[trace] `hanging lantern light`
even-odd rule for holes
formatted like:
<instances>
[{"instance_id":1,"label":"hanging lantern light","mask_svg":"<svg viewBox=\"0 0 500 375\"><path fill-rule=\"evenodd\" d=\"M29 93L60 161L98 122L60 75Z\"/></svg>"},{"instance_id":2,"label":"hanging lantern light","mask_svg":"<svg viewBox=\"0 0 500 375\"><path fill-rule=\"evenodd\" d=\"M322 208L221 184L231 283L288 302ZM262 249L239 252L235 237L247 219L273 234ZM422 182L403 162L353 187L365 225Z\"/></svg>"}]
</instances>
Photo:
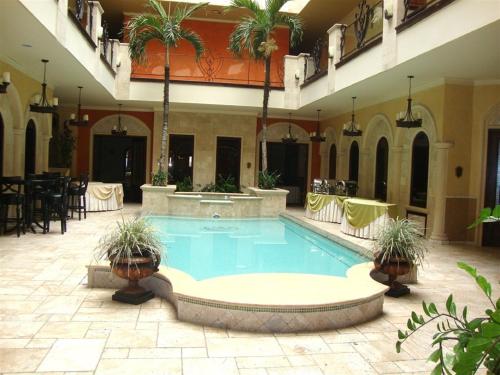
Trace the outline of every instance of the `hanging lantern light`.
<instances>
[{"instance_id":1,"label":"hanging lantern light","mask_svg":"<svg viewBox=\"0 0 500 375\"><path fill-rule=\"evenodd\" d=\"M422 121L420 113L416 112L415 114L412 113L412 109L411 86L411 80L415 77L411 75L408 76L409 82L409 95L407 101L407 106L406 113L402 112L398 113L396 119L396 126L402 128L417 128L422 126Z\"/></svg>"},{"instance_id":2,"label":"hanging lantern light","mask_svg":"<svg viewBox=\"0 0 500 375\"><path fill-rule=\"evenodd\" d=\"M71 115L69 120L65 120L67 125L76 126L87 126L89 121L89 117L88 114L81 115L81 92L83 87L82 86L78 86L79 90L79 97L78 101L77 114L73 113Z\"/></svg>"},{"instance_id":3,"label":"hanging lantern light","mask_svg":"<svg viewBox=\"0 0 500 375\"><path fill-rule=\"evenodd\" d=\"M356 97L352 97L352 109L351 120L348 122L344 124L343 130L343 134L346 136L352 137L361 136L362 132L359 128L359 124L356 122L354 109Z\"/></svg>"},{"instance_id":4,"label":"hanging lantern light","mask_svg":"<svg viewBox=\"0 0 500 375\"><path fill-rule=\"evenodd\" d=\"M288 132L285 137L282 138L282 143L288 144L295 143L297 142L297 138L292 135L291 130L291 113L289 113L289 121Z\"/></svg>"},{"instance_id":5,"label":"hanging lantern light","mask_svg":"<svg viewBox=\"0 0 500 375\"><path fill-rule=\"evenodd\" d=\"M121 108L122 104L118 104L119 108L118 120L118 124L113 127L112 132L111 130L112 135L122 136L126 136L127 134L127 128L126 126L122 126L121 121Z\"/></svg>"},{"instance_id":6,"label":"hanging lantern light","mask_svg":"<svg viewBox=\"0 0 500 375\"><path fill-rule=\"evenodd\" d=\"M323 135L320 131L320 115L321 109L318 109L317 112L317 124L316 131L310 133L310 140L313 142L324 142L326 141L326 137L324 132Z\"/></svg>"},{"instance_id":7,"label":"hanging lantern light","mask_svg":"<svg viewBox=\"0 0 500 375\"><path fill-rule=\"evenodd\" d=\"M30 104L30 111L40 113L55 113L57 110L58 102L58 98L54 97L52 101L52 106L49 102L47 98L46 89L47 85L46 80L46 64L50 61L45 59L41 60L44 65L44 76L42 86L42 93L37 103Z\"/></svg>"}]
</instances>

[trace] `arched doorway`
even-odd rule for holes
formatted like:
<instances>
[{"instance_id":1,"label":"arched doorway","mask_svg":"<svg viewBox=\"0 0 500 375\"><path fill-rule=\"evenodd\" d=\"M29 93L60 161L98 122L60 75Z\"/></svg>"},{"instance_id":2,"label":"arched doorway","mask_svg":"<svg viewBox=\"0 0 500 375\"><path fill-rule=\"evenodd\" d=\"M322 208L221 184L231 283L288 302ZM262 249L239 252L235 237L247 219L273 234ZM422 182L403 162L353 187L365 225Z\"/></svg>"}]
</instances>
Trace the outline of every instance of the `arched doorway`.
<instances>
[{"instance_id":1,"label":"arched doorway","mask_svg":"<svg viewBox=\"0 0 500 375\"><path fill-rule=\"evenodd\" d=\"M3 171L4 151L4 139L5 141L4 132L4 125L2 116L0 113L0 176L3 176Z\"/></svg>"},{"instance_id":2,"label":"arched doorway","mask_svg":"<svg viewBox=\"0 0 500 375\"><path fill-rule=\"evenodd\" d=\"M375 187L375 198L383 201L387 201L387 191L388 169L389 148L387 140L384 136L378 141L376 154Z\"/></svg>"},{"instance_id":3,"label":"arched doorway","mask_svg":"<svg viewBox=\"0 0 500 375\"><path fill-rule=\"evenodd\" d=\"M410 205L417 207L426 208L427 206L428 181L429 167L429 140L427 136L424 132L420 132L416 136L413 142L412 151L411 185L410 194Z\"/></svg>"},{"instance_id":4,"label":"arched doorway","mask_svg":"<svg viewBox=\"0 0 500 375\"><path fill-rule=\"evenodd\" d=\"M359 169L359 146L357 142L358 141L353 141L350 148L349 165L349 180L354 181L358 181Z\"/></svg>"},{"instance_id":5,"label":"arched doorway","mask_svg":"<svg viewBox=\"0 0 500 375\"><path fill-rule=\"evenodd\" d=\"M336 145L332 144L330 148L329 159L329 179L336 179L336 168L337 156L337 152Z\"/></svg>"},{"instance_id":6,"label":"arched doorway","mask_svg":"<svg viewBox=\"0 0 500 375\"><path fill-rule=\"evenodd\" d=\"M26 128L25 141L25 162L24 175L33 174L35 173L36 157L36 128L35 124L33 120L29 120Z\"/></svg>"}]
</instances>

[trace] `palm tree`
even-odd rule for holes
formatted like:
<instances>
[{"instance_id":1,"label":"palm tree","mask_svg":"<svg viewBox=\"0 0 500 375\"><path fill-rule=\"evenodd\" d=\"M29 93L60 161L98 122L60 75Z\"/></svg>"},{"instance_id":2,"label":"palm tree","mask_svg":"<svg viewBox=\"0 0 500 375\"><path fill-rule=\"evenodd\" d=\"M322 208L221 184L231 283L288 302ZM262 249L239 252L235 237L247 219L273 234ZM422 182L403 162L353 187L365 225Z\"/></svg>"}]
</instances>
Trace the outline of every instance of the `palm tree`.
<instances>
[{"instance_id":1,"label":"palm tree","mask_svg":"<svg viewBox=\"0 0 500 375\"><path fill-rule=\"evenodd\" d=\"M301 41L303 33L302 21L299 17L280 13L280 9L290 0L266 0L264 8L261 8L257 0L232 0L229 9L238 8L244 8L248 10L251 15L243 16L240 23L236 26L233 32L230 36L229 48L235 55L240 56L244 50L248 52L251 57L257 60L264 60L265 64L264 95L263 99L262 122L262 172L267 173L267 146L266 139L267 127L268 105L270 90L271 57L273 52L279 49L273 36L278 26L288 26L290 33L290 44L293 48Z\"/></svg>"},{"instance_id":2,"label":"palm tree","mask_svg":"<svg viewBox=\"0 0 500 375\"><path fill-rule=\"evenodd\" d=\"M163 101L163 120L161 144L158 172L165 175L165 170L167 155L167 148L169 101L170 65L170 50L176 47L181 40L186 40L193 46L197 60L201 56L204 50L203 42L197 33L191 30L184 28L181 23L199 9L208 3L202 3L189 7L177 7L172 15L169 8L168 13L158 0L148 0L151 13L143 14L133 17L124 28L129 37L129 54L132 60L139 63L143 63L147 58L146 48L149 42L155 40L160 42L165 48L164 94Z\"/></svg>"}]
</instances>

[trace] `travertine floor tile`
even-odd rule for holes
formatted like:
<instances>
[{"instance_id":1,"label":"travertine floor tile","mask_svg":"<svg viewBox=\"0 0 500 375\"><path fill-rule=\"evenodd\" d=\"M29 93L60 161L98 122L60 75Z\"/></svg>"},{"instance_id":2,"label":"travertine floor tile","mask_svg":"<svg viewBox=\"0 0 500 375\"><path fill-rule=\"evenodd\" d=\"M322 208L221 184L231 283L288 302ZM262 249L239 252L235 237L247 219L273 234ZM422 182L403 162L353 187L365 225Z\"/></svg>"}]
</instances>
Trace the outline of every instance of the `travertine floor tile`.
<instances>
[{"instance_id":1,"label":"travertine floor tile","mask_svg":"<svg viewBox=\"0 0 500 375\"><path fill-rule=\"evenodd\" d=\"M264 357L237 357L236 360L239 369L246 368L255 368L276 367L285 367L290 366L290 362L288 360L286 356L268 356Z\"/></svg>"},{"instance_id":2,"label":"travertine floor tile","mask_svg":"<svg viewBox=\"0 0 500 375\"><path fill-rule=\"evenodd\" d=\"M180 357L179 359L150 359L146 360L138 359L102 359L99 363L95 375L114 375L118 374L123 375L135 375L139 374L148 375L182 375L182 365Z\"/></svg>"},{"instance_id":3,"label":"travertine floor tile","mask_svg":"<svg viewBox=\"0 0 500 375\"><path fill-rule=\"evenodd\" d=\"M37 371L95 371L104 347L105 341L100 339L61 339L56 341L43 361Z\"/></svg>"},{"instance_id":4,"label":"travertine floor tile","mask_svg":"<svg viewBox=\"0 0 500 375\"><path fill-rule=\"evenodd\" d=\"M32 372L36 371L40 363L47 353L48 349L24 349L0 348L0 373L17 372Z\"/></svg>"},{"instance_id":5,"label":"travertine floor tile","mask_svg":"<svg viewBox=\"0 0 500 375\"><path fill-rule=\"evenodd\" d=\"M310 354L315 353L329 353L330 349L327 344L323 341L321 337L315 336L291 336L289 337L278 337L277 339L281 347L286 355Z\"/></svg>"},{"instance_id":6,"label":"travertine floor tile","mask_svg":"<svg viewBox=\"0 0 500 375\"><path fill-rule=\"evenodd\" d=\"M238 369L235 362L234 358L195 358L191 359L189 358L187 359L183 359L183 375L197 375L201 374L206 375L238 375L239 373Z\"/></svg>"},{"instance_id":7,"label":"travertine floor tile","mask_svg":"<svg viewBox=\"0 0 500 375\"><path fill-rule=\"evenodd\" d=\"M207 345L209 357L231 357L254 356L279 356L284 354L276 339L273 337L259 337L255 338L207 338Z\"/></svg>"},{"instance_id":8,"label":"travertine floor tile","mask_svg":"<svg viewBox=\"0 0 500 375\"><path fill-rule=\"evenodd\" d=\"M35 338L83 338L85 334L89 328L90 324L89 322L48 322L41 328L35 336Z\"/></svg>"},{"instance_id":9,"label":"travertine floor tile","mask_svg":"<svg viewBox=\"0 0 500 375\"><path fill-rule=\"evenodd\" d=\"M147 330L116 329L113 329L110 334L107 342L105 347L114 348L122 348L126 347L131 348L145 348L156 347L157 335L157 331Z\"/></svg>"}]
</instances>

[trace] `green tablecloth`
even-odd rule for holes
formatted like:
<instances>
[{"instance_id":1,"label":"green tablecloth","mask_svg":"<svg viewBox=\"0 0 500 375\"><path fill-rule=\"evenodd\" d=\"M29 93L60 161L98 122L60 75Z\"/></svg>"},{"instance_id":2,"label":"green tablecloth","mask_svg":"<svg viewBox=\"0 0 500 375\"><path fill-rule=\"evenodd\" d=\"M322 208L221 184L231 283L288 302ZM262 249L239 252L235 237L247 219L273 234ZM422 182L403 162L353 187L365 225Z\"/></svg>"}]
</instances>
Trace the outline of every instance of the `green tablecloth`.
<instances>
[{"instance_id":1,"label":"green tablecloth","mask_svg":"<svg viewBox=\"0 0 500 375\"><path fill-rule=\"evenodd\" d=\"M380 217L388 213L390 217L395 217L397 214L397 206L394 204L390 204L373 200L354 198L345 199L343 206L346 217L350 225L356 228L363 228Z\"/></svg>"},{"instance_id":2,"label":"green tablecloth","mask_svg":"<svg viewBox=\"0 0 500 375\"><path fill-rule=\"evenodd\" d=\"M345 199L349 197L343 196L320 194L309 192L306 198L306 208L310 211L315 212L319 211L334 200L336 201L336 204L342 206Z\"/></svg>"}]
</instances>

